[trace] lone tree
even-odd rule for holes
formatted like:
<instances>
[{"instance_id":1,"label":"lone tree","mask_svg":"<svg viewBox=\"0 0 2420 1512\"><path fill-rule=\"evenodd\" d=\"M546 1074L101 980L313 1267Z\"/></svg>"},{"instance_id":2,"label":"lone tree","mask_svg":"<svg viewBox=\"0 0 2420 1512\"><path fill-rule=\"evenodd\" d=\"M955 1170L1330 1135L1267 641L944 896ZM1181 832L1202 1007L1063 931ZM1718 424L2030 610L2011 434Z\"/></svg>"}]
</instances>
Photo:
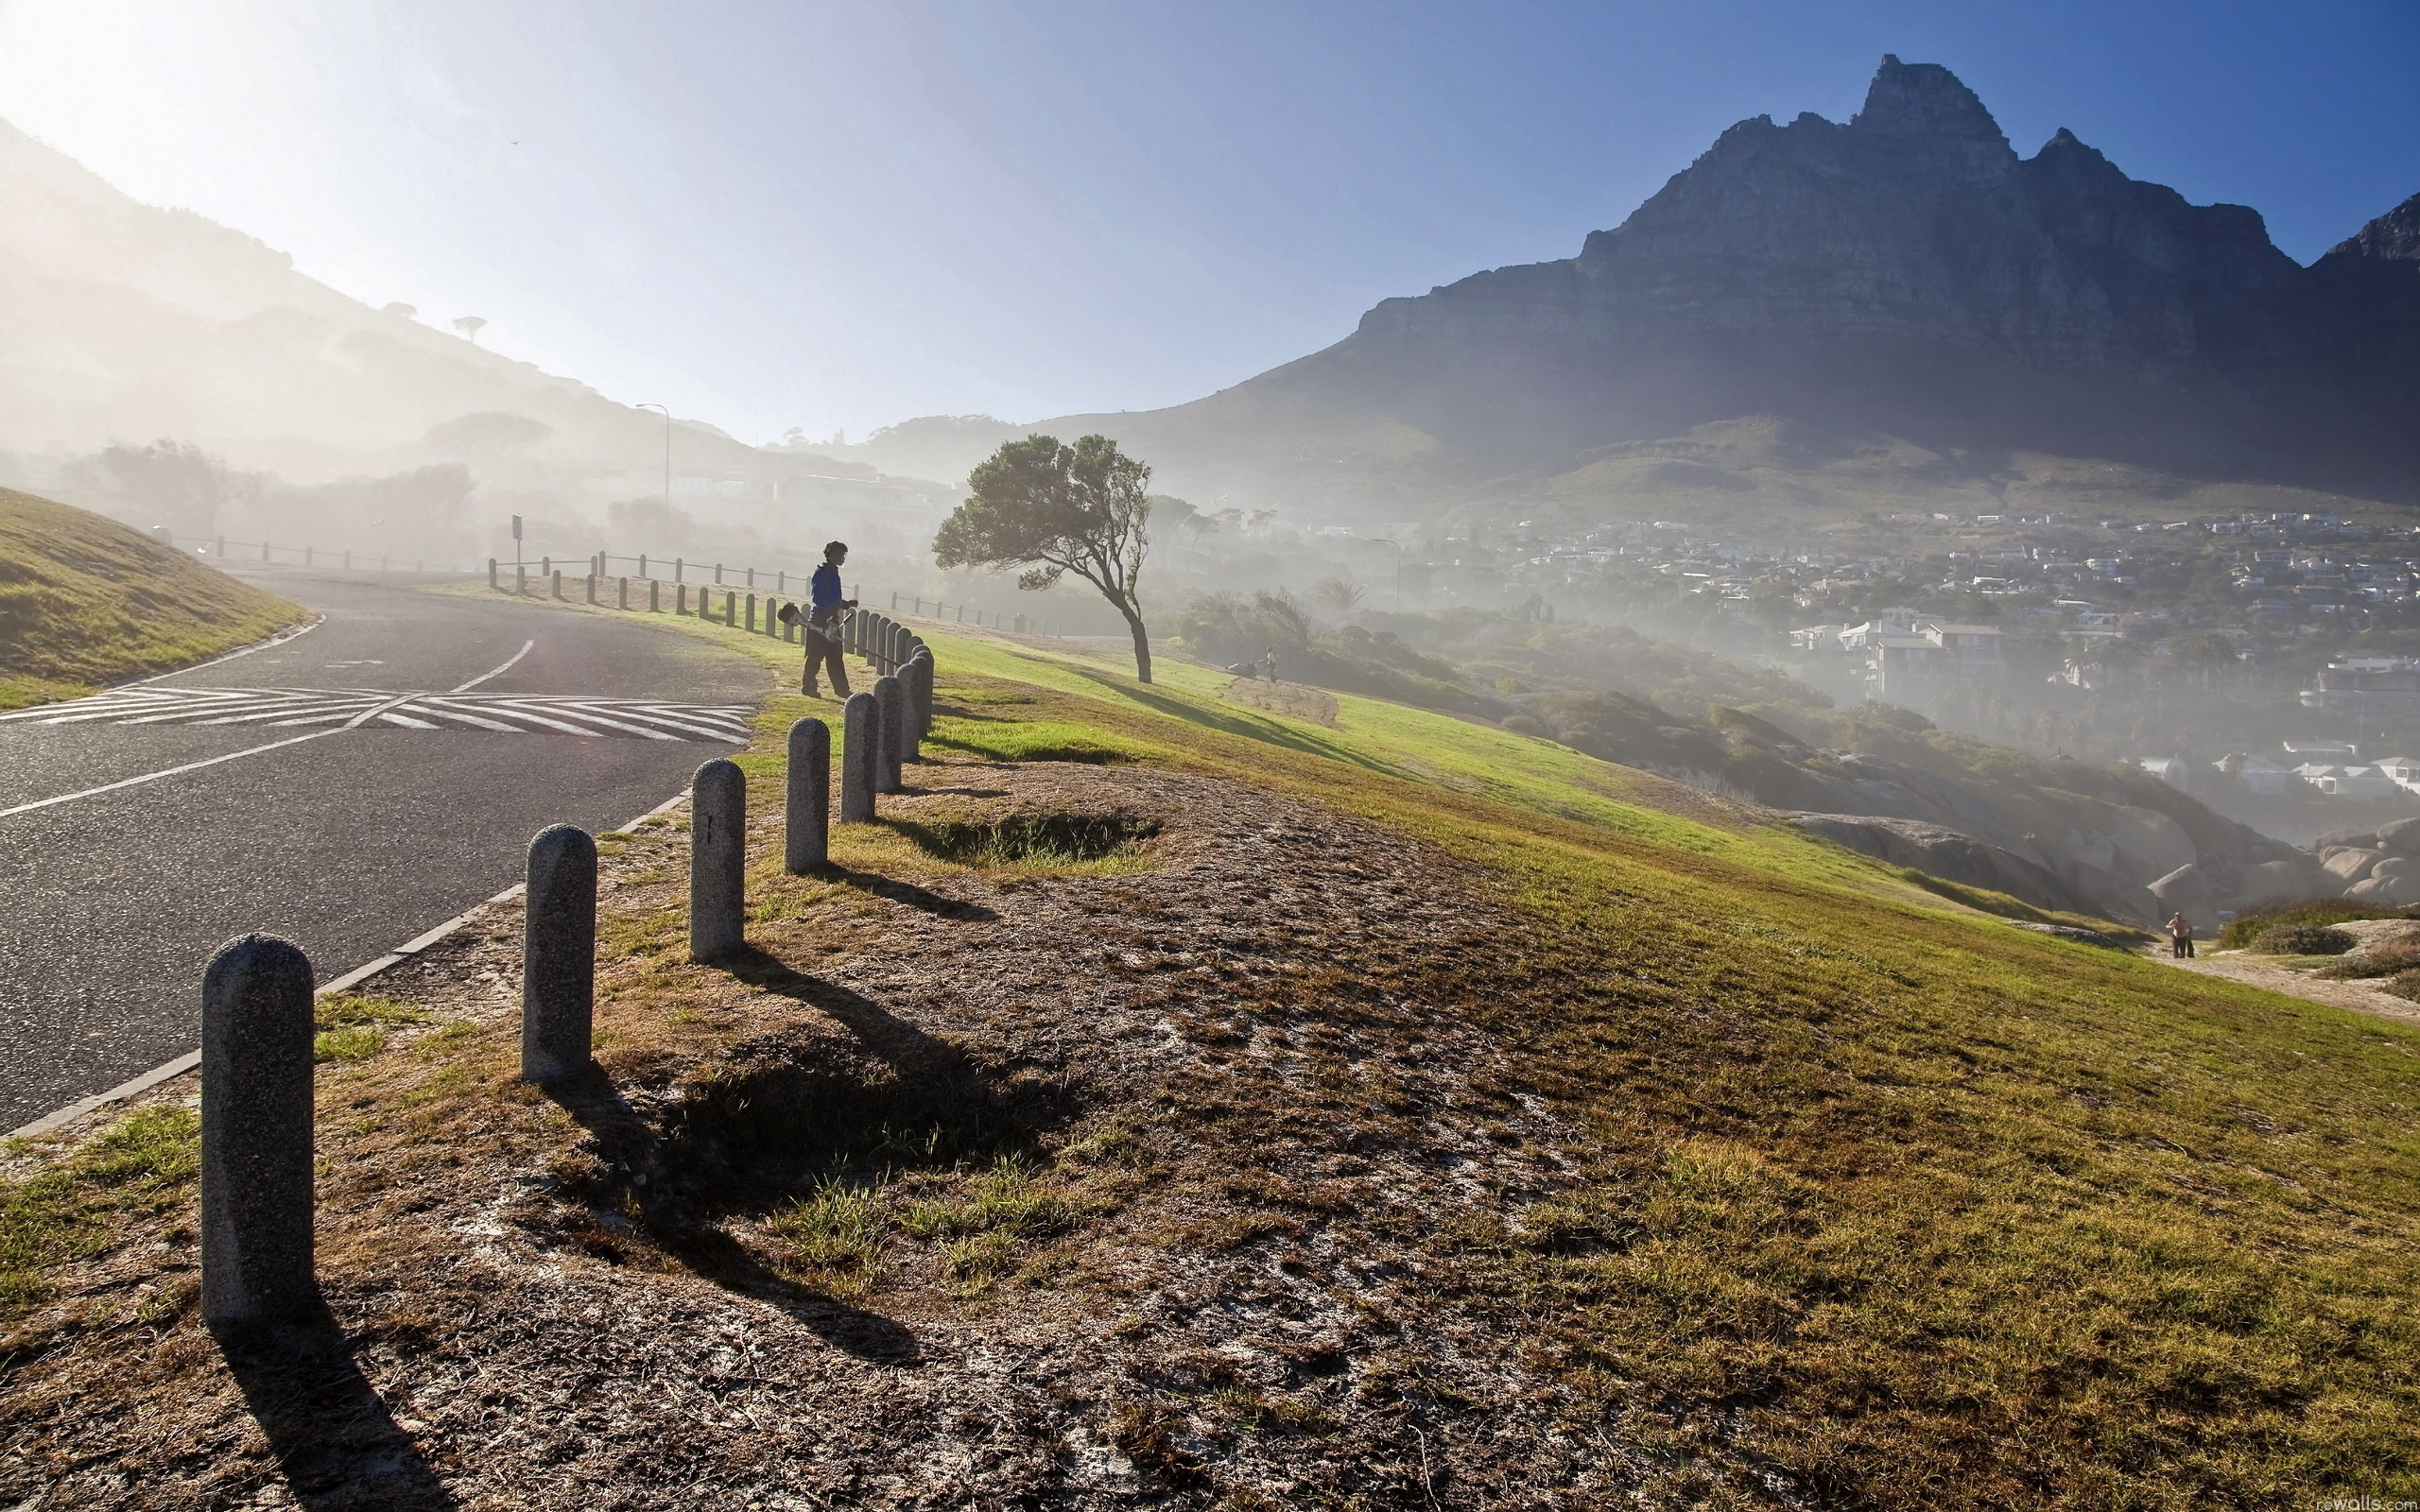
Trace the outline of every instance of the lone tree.
<instances>
[{"instance_id":1,"label":"lone tree","mask_svg":"<svg viewBox=\"0 0 2420 1512\"><path fill-rule=\"evenodd\" d=\"M1045 591L1069 571L1096 586L1130 626L1139 681L1151 682L1150 651L1136 589L1148 546L1150 467L1122 454L1115 442L1099 435L1086 436L1070 447L1050 436L1035 435L1006 444L969 474L970 496L941 527L934 544L940 567L1026 568L1017 581L1021 590Z\"/></svg>"}]
</instances>

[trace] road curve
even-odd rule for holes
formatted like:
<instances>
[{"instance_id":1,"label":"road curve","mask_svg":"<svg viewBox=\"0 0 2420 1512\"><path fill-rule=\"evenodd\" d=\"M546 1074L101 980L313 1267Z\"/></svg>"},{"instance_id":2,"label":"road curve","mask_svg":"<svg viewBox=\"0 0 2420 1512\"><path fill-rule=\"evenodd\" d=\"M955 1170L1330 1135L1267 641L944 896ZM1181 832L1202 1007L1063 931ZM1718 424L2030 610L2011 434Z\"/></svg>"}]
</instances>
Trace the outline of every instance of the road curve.
<instances>
[{"instance_id":1,"label":"road curve","mask_svg":"<svg viewBox=\"0 0 2420 1512\"><path fill-rule=\"evenodd\" d=\"M74 703L0 717L0 1129L10 1128L190 1051L198 1041L199 971L219 941L252 929L275 932L302 944L324 982L518 881L528 837L551 822L611 829L678 793L699 763L725 753L771 684L764 668L735 653L636 619L550 612L509 600L439 594L333 576L277 572L252 579L325 616L316 627L277 644Z\"/></svg>"}]
</instances>

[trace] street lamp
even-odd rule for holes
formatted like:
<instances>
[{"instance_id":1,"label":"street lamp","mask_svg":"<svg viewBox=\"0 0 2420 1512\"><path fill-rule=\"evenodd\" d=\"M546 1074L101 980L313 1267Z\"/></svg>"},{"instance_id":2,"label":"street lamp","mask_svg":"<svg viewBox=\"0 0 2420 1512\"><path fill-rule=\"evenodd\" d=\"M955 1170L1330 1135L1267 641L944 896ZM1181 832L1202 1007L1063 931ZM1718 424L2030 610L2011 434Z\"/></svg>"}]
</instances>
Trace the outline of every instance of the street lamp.
<instances>
[{"instance_id":1,"label":"street lamp","mask_svg":"<svg viewBox=\"0 0 2420 1512\"><path fill-rule=\"evenodd\" d=\"M1399 553L1395 575L1394 608L1396 612L1401 613L1401 596L1402 577L1406 548L1400 542L1385 538L1369 538L1373 543L1392 546Z\"/></svg>"},{"instance_id":2,"label":"street lamp","mask_svg":"<svg viewBox=\"0 0 2420 1512\"><path fill-rule=\"evenodd\" d=\"M641 409L654 408L663 413L666 420L664 478L664 500L668 511L672 505L671 485L672 419L667 405L645 402L632 406Z\"/></svg>"}]
</instances>

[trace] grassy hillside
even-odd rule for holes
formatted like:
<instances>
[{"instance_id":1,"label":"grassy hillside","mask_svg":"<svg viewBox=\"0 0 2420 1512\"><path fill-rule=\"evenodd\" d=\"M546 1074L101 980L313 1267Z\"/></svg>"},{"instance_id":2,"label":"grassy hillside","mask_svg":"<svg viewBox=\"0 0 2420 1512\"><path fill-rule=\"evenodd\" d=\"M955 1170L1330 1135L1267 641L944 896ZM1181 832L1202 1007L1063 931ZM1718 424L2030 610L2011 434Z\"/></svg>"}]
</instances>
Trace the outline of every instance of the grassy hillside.
<instances>
[{"instance_id":1,"label":"grassy hillside","mask_svg":"<svg viewBox=\"0 0 2420 1512\"><path fill-rule=\"evenodd\" d=\"M307 617L305 611L268 593L238 581L102 516L12 490L0 490L0 710L78 695L98 684L191 663L267 636Z\"/></svg>"},{"instance_id":2,"label":"grassy hillside","mask_svg":"<svg viewBox=\"0 0 2420 1512\"><path fill-rule=\"evenodd\" d=\"M416 999L462 1021L331 1074L321 1101L331 1306L362 1335L366 1371L443 1475L493 1427L446 1414L444 1383L477 1376L546 1401L570 1386L511 1375L481 1319L541 1291L532 1259L451 1283L466 1243L540 1246L553 1287L626 1299L634 1351L696 1297L660 1278L697 1275L782 1307L680 1328L751 1341L708 1400L770 1381L819 1448L777 1472L734 1439L677 1472L735 1493L834 1457L871 1476L967 1463L951 1497L1089 1501L1066 1479L1113 1445L1146 1495L1186 1506L1712 1505L2050 1507L2270 1507L2325 1494L2420 1494L2419 1033L2026 932L1678 786L1495 728L1345 695L1332 729L1236 707L1204 670L1171 664L1154 688L1099 663L940 631L939 755L883 825L838 830L831 878L779 873L780 731L832 704L777 698L752 752L752 960L721 971L682 957L679 835L614 837L598 1012L612 1102L546 1104L510 1083L514 1023L494 988ZM102 1426L114 1398L243 1405L154 1267L181 1263L173 1153L109 1190L88 1176L0 1202L16 1322L4 1419L42 1463L133 1463ZM1045 844L1107 794L1223 838L1224 850L1132 845L1087 860ZM848 1361L879 1325L928 1341L913 1400ZM24 1239L82 1180L80 1262ZM1032 1396L959 1365L961 1337L1052 1384ZM580 1343L578 1393L619 1400L614 1349ZM167 1334L138 1371L112 1367L123 1316ZM547 1309L608 1330L614 1303L566 1299ZM841 1433L856 1400L880 1403L872 1446ZM1234 941L1263 916L1304 954ZM1099 983L1129 984L1132 1014L1087 1005ZM510 928L491 954L455 971L510 971ZM772 660L783 648L689 624Z\"/></svg>"}]
</instances>

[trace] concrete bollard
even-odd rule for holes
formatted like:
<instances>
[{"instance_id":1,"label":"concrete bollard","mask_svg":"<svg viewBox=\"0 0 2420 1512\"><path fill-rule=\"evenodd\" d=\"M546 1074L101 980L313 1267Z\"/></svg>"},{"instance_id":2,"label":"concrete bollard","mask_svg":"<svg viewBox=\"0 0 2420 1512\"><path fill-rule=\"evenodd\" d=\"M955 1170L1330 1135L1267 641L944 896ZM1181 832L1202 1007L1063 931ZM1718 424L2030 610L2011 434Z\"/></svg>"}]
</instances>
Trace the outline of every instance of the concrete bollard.
<instances>
[{"instance_id":1,"label":"concrete bollard","mask_svg":"<svg viewBox=\"0 0 2420 1512\"><path fill-rule=\"evenodd\" d=\"M683 615L687 615L687 593L685 585L679 584L676 579L676 601L675 613Z\"/></svg>"},{"instance_id":2,"label":"concrete bollard","mask_svg":"<svg viewBox=\"0 0 2420 1512\"><path fill-rule=\"evenodd\" d=\"M498 563L496 558L490 558L488 561L488 574L491 591L500 591L500 584L498 578Z\"/></svg>"},{"instance_id":3,"label":"concrete bollard","mask_svg":"<svg viewBox=\"0 0 2420 1512\"><path fill-rule=\"evenodd\" d=\"M201 1213L202 1314L207 1325L246 1324L296 1314L314 1301L314 987L311 964L299 948L278 937L255 933L224 943L208 965L202 986Z\"/></svg>"},{"instance_id":4,"label":"concrete bollard","mask_svg":"<svg viewBox=\"0 0 2420 1512\"><path fill-rule=\"evenodd\" d=\"M920 748L922 741L929 736L933 720L934 663L928 647L921 646L910 659L909 666L914 675L911 708L914 735Z\"/></svg>"},{"instance_id":5,"label":"concrete bollard","mask_svg":"<svg viewBox=\"0 0 2420 1512\"><path fill-rule=\"evenodd\" d=\"M617 585L616 609L627 611L630 607L630 580L626 576L616 578Z\"/></svg>"},{"instance_id":6,"label":"concrete bollard","mask_svg":"<svg viewBox=\"0 0 2420 1512\"><path fill-rule=\"evenodd\" d=\"M662 585L661 580L648 579L648 608L649 612L661 612L660 592Z\"/></svg>"},{"instance_id":7,"label":"concrete bollard","mask_svg":"<svg viewBox=\"0 0 2420 1512\"><path fill-rule=\"evenodd\" d=\"M862 692L852 695L844 705L843 769L839 817L842 823L872 822L876 817L875 801L879 711L873 695Z\"/></svg>"},{"instance_id":8,"label":"concrete bollard","mask_svg":"<svg viewBox=\"0 0 2420 1512\"><path fill-rule=\"evenodd\" d=\"M586 579L586 602L593 606L598 604L597 576L592 573Z\"/></svg>"},{"instance_id":9,"label":"concrete bollard","mask_svg":"<svg viewBox=\"0 0 2420 1512\"><path fill-rule=\"evenodd\" d=\"M899 793L904 787L903 772L906 691L896 676L885 676L877 679L873 690L877 708L875 790L882 793Z\"/></svg>"},{"instance_id":10,"label":"concrete bollard","mask_svg":"<svg viewBox=\"0 0 2420 1512\"><path fill-rule=\"evenodd\" d=\"M798 719L788 732L785 828L785 867L790 874L804 875L825 866L828 856L830 730L821 719Z\"/></svg>"},{"instance_id":11,"label":"concrete bollard","mask_svg":"<svg viewBox=\"0 0 2420 1512\"><path fill-rule=\"evenodd\" d=\"M527 575L525 563L516 563L516 586L514 591L517 595L526 595L527 592Z\"/></svg>"},{"instance_id":12,"label":"concrete bollard","mask_svg":"<svg viewBox=\"0 0 2420 1512\"><path fill-rule=\"evenodd\" d=\"M690 948L692 960L708 961L735 952L744 944L745 778L738 765L725 758L702 764L693 778L691 827L692 842L690 886Z\"/></svg>"},{"instance_id":13,"label":"concrete bollard","mask_svg":"<svg viewBox=\"0 0 2420 1512\"><path fill-rule=\"evenodd\" d=\"M527 847L521 1071L524 1080L544 1082L578 1074L591 1059L598 861L595 839L579 828L558 824L539 833Z\"/></svg>"},{"instance_id":14,"label":"concrete bollard","mask_svg":"<svg viewBox=\"0 0 2420 1512\"><path fill-rule=\"evenodd\" d=\"M549 574L551 597L559 602L563 599L562 583L562 575L558 571Z\"/></svg>"},{"instance_id":15,"label":"concrete bollard","mask_svg":"<svg viewBox=\"0 0 2420 1512\"><path fill-rule=\"evenodd\" d=\"M758 632L756 595L752 593L746 595L745 615L747 631L752 634Z\"/></svg>"}]
</instances>

